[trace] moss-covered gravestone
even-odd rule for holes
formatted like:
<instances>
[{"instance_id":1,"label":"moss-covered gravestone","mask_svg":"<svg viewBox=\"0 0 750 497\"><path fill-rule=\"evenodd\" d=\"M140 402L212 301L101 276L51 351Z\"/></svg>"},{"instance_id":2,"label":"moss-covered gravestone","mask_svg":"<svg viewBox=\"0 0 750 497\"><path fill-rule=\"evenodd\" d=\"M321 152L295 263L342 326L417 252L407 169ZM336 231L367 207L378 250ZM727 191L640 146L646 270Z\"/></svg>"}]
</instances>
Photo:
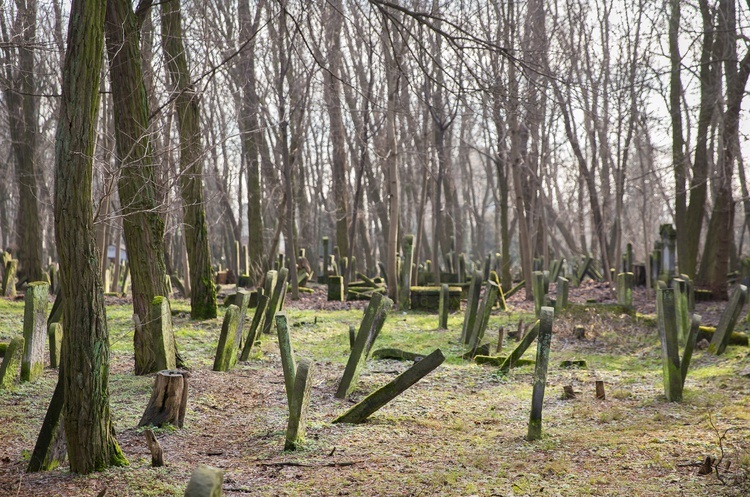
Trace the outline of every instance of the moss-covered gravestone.
<instances>
[{"instance_id":1,"label":"moss-covered gravestone","mask_svg":"<svg viewBox=\"0 0 750 497\"><path fill-rule=\"evenodd\" d=\"M558 277L557 282L556 291L556 295L555 310L558 314L560 312L568 306L569 284L569 280L563 277Z\"/></svg>"},{"instance_id":2,"label":"moss-covered gravestone","mask_svg":"<svg viewBox=\"0 0 750 497\"><path fill-rule=\"evenodd\" d=\"M62 325L59 323L50 323L48 327L49 350L50 360L50 367L55 368L59 368L61 357L61 351L63 335Z\"/></svg>"},{"instance_id":3,"label":"moss-covered gravestone","mask_svg":"<svg viewBox=\"0 0 750 497\"><path fill-rule=\"evenodd\" d=\"M340 302L344 301L344 295L343 276L330 276L330 274L327 278L327 300Z\"/></svg>"},{"instance_id":4,"label":"moss-covered gravestone","mask_svg":"<svg viewBox=\"0 0 750 497\"><path fill-rule=\"evenodd\" d=\"M6 349L0 369L0 389L8 389L12 388L19 374L19 368L21 364L24 346L24 338L20 336L13 338Z\"/></svg>"},{"instance_id":5,"label":"moss-covered gravestone","mask_svg":"<svg viewBox=\"0 0 750 497\"><path fill-rule=\"evenodd\" d=\"M291 343L286 315L282 313L278 313L275 317L277 330L280 354L286 389L288 404L288 408L292 409L293 394L296 377L296 366L293 349Z\"/></svg>"},{"instance_id":6,"label":"moss-covered gravestone","mask_svg":"<svg viewBox=\"0 0 750 497\"><path fill-rule=\"evenodd\" d=\"M157 370L176 369L176 352L172 322L171 317L171 306L168 298L161 296L156 296L152 303L152 329L155 359L155 367Z\"/></svg>"},{"instance_id":7,"label":"moss-covered gravestone","mask_svg":"<svg viewBox=\"0 0 750 497\"><path fill-rule=\"evenodd\" d=\"M262 327L262 321L264 318L269 298L265 295L259 295L255 312L247 335L245 338L240 360L247 361L251 350L255 343L259 338Z\"/></svg>"},{"instance_id":8,"label":"moss-covered gravestone","mask_svg":"<svg viewBox=\"0 0 750 497\"><path fill-rule=\"evenodd\" d=\"M243 290L238 290L235 297L234 305L238 306L239 310L239 316L235 339L235 345L240 351L243 346L246 335L244 332L244 325L246 316L250 301L250 292Z\"/></svg>"},{"instance_id":9,"label":"moss-covered gravestone","mask_svg":"<svg viewBox=\"0 0 750 497\"><path fill-rule=\"evenodd\" d=\"M447 329L447 325L449 312L449 288L447 284L442 284L440 290L439 317L439 329Z\"/></svg>"},{"instance_id":10,"label":"moss-covered gravestone","mask_svg":"<svg viewBox=\"0 0 750 497\"><path fill-rule=\"evenodd\" d=\"M296 450L300 442L304 439L306 428L307 412L309 404L312 379L313 364L308 359L302 359L297 366L292 393L288 423L286 433L284 450Z\"/></svg>"},{"instance_id":11,"label":"moss-covered gravestone","mask_svg":"<svg viewBox=\"0 0 750 497\"><path fill-rule=\"evenodd\" d=\"M334 420L333 423L359 423L364 421L372 414L385 405L439 366L445 359L439 348L415 363L392 381L372 393L345 413Z\"/></svg>"},{"instance_id":12,"label":"moss-covered gravestone","mask_svg":"<svg viewBox=\"0 0 750 497\"><path fill-rule=\"evenodd\" d=\"M213 371L229 371L236 363L237 353L237 349L235 341L237 334L237 329L239 322L239 308L234 305L230 305L225 314L216 353Z\"/></svg>"},{"instance_id":13,"label":"moss-covered gravestone","mask_svg":"<svg viewBox=\"0 0 750 497\"><path fill-rule=\"evenodd\" d=\"M467 303L462 330L461 343L465 344L469 344L477 315L477 310L479 306L482 280L482 273L479 271L475 271L472 277L468 293Z\"/></svg>"},{"instance_id":14,"label":"moss-covered gravestone","mask_svg":"<svg viewBox=\"0 0 750 497\"><path fill-rule=\"evenodd\" d=\"M530 331L525 335L519 344L500 366L500 370L506 372L517 365L524 353L537 337L540 329L540 323L538 320Z\"/></svg>"},{"instance_id":15,"label":"moss-covered gravestone","mask_svg":"<svg viewBox=\"0 0 750 497\"><path fill-rule=\"evenodd\" d=\"M185 497L222 497L222 489L224 472L222 470L204 465L199 465L193 472L185 492Z\"/></svg>"},{"instance_id":16,"label":"moss-covered gravestone","mask_svg":"<svg viewBox=\"0 0 750 497\"><path fill-rule=\"evenodd\" d=\"M381 330L388 313L393 305L393 301L379 294L374 294L367 307L354 343L343 375L334 397L343 399L355 388L361 369L364 364L374 342Z\"/></svg>"},{"instance_id":17,"label":"moss-covered gravestone","mask_svg":"<svg viewBox=\"0 0 750 497\"><path fill-rule=\"evenodd\" d=\"M535 369L533 377L533 385L532 404L527 436L527 440L531 441L540 439L542 434L542 411L546 382L553 320L554 316L554 309L550 307L542 307L540 314L540 322Z\"/></svg>"},{"instance_id":18,"label":"moss-covered gravestone","mask_svg":"<svg viewBox=\"0 0 750 497\"><path fill-rule=\"evenodd\" d=\"M471 333L469 341L469 345L473 354L479 346L484 336L488 324L492 309L499 294L500 290L499 286L493 281L487 281L485 284L485 290L483 298L478 309L474 327Z\"/></svg>"},{"instance_id":19,"label":"moss-covered gravestone","mask_svg":"<svg viewBox=\"0 0 750 497\"><path fill-rule=\"evenodd\" d=\"M617 275L617 291L618 305L628 308L633 307L633 297L632 293L634 284L634 274L629 272L627 273L621 273Z\"/></svg>"},{"instance_id":20,"label":"moss-covered gravestone","mask_svg":"<svg viewBox=\"0 0 750 497\"><path fill-rule=\"evenodd\" d=\"M682 399L682 382L678 343L677 319L675 309L674 290L670 288L658 288L657 293L657 305L658 325L661 344L663 371L664 390L668 401L679 403Z\"/></svg>"},{"instance_id":21,"label":"moss-covered gravestone","mask_svg":"<svg viewBox=\"0 0 750 497\"><path fill-rule=\"evenodd\" d=\"M27 287L25 299L24 324L24 350L21 369L21 381L34 381L41 376L44 368L46 333L47 310L49 291L49 285L45 282L32 282Z\"/></svg>"},{"instance_id":22,"label":"moss-covered gravestone","mask_svg":"<svg viewBox=\"0 0 750 497\"><path fill-rule=\"evenodd\" d=\"M541 308L546 305L546 295L544 282L545 280L543 271L534 271L532 274L532 285L534 300L536 317L539 317L541 312Z\"/></svg>"},{"instance_id":23,"label":"moss-covered gravestone","mask_svg":"<svg viewBox=\"0 0 750 497\"><path fill-rule=\"evenodd\" d=\"M18 261L14 259L10 259L12 260L6 262L5 266L5 270L3 280L3 296L13 298L16 296L16 276Z\"/></svg>"},{"instance_id":24,"label":"moss-covered gravestone","mask_svg":"<svg viewBox=\"0 0 750 497\"><path fill-rule=\"evenodd\" d=\"M263 334L269 334L274 321L274 315L280 310L286 290L288 274L288 268L282 267L278 272L273 290L269 295L270 296L266 311L265 319L263 325Z\"/></svg>"}]
</instances>

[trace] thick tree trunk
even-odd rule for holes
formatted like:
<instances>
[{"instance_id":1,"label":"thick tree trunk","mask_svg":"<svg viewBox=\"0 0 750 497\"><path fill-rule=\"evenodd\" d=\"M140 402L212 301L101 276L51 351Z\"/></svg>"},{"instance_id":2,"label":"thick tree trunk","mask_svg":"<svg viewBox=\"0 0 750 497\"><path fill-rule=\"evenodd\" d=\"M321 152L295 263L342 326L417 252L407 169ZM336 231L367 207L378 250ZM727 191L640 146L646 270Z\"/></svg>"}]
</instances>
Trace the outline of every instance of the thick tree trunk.
<instances>
[{"instance_id":1,"label":"thick tree trunk","mask_svg":"<svg viewBox=\"0 0 750 497\"><path fill-rule=\"evenodd\" d=\"M55 203L55 231L60 258L62 291L67 297L64 301L65 331L63 341L62 365L65 397L64 420L71 471L81 473L88 473L114 465L128 464L115 438L109 410L108 376L109 372L109 341L102 285L99 275L99 256L94 237L92 195L92 159L94 150L96 114L99 102L99 83L102 59L105 1L73 0L68 31L68 46L63 69L62 102L56 140Z\"/></svg>"},{"instance_id":2,"label":"thick tree trunk","mask_svg":"<svg viewBox=\"0 0 750 497\"><path fill-rule=\"evenodd\" d=\"M138 35L138 21L128 0L108 0L105 24L107 52L109 59L111 88L113 103L117 158L120 164L120 178L118 182L118 191L123 213L123 232L126 243L131 276L134 312L138 315L141 323L150 323L150 308L154 297L167 295L164 241L164 222L158 211L159 201L155 178L151 137L148 132L149 126L147 97L143 77ZM153 351L153 341L150 326L144 326L134 332L135 374L147 374L156 370Z\"/></svg>"},{"instance_id":3,"label":"thick tree trunk","mask_svg":"<svg viewBox=\"0 0 750 497\"><path fill-rule=\"evenodd\" d=\"M161 3L162 42L170 78L172 89L176 94L175 102L180 142L180 182L183 207L183 226L189 265L191 288L191 319L211 319L217 316L216 290L213 280L210 249L208 239L208 229L204 205L203 184L203 153L201 135L200 108L200 97L191 84L183 40L180 7L179 0Z\"/></svg>"}]
</instances>

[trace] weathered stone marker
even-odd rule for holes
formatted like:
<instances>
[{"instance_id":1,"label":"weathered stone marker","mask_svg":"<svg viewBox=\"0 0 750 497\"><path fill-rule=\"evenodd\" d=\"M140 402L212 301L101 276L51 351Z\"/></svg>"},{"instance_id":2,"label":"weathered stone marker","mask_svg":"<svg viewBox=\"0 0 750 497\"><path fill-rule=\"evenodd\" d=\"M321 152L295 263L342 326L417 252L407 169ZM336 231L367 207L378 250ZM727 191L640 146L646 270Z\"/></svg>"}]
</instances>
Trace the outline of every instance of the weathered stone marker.
<instances>
[{"instance_id":1,"label":"weathered stone marker","mask_svg":"<svg viewBox=\"0 0 750 497\"><path fill-rule=\"evenodd\" d=\"M240 360L247 361L249 357L249 354L254 344L259 338L262 328L261 323L264 318L269 299L267 295L259 295L255 312L241 353Z\"/></svg>"},{"instance_id":2,"label":"weathered stone marker","mask_svg":"<svg viewBox=\"0 0 750 497\"><path fill-rule=\"evenodd\" d=\"M544 286L544 273L541 271L534 271L532 274L532 286L535 308L535 314L537 318L540 316L541 308L546 305L546 295Z\"/></svg>"},{"instance_id":3,"label":"weathered stone marker","mask_svg":"<svg viewBox=\"0 0 750 497\"><path fill-rule=\"evenodd\" d=\"M64 385L60 374L47 411L27 468L27 473L53 470L65 461L67 454L62 412L64 401Z\"/></svg>"},{"instance_id":4,"label":"weathered stone marker","mask_svg":"<svg viewBox=\"0 0 750 497\"><path fill-rule=\"evenodd\" d=\"M561 276L557 278L556 295L555 310L558 314L563 310L568 307L569 283L568 279Z\"/></svg>"},{"instance_id":5,"label":"weathered stone marker","mask_svg":"<svg viewBox=\"0 0 750 497\"><path fill-rule=\"evenodd\" d=\"M187 404L188 394L188 376L185 371L173 370L165 370L157 373L151 397L138 426L139 427L150 425L158 427L168 423L179 428L183 427Z\"/></svg>"},{"instance_id":6,"label":"weathered stone marker","mask_svg":"<svg viewBox=\"0 0 750 497\"><path fill-rule=\"evenodd\" d=\"M216 353L213 369L215 371L228 371L236 365L237 348L235 342L239 320L239 308L231 304L225 313Z\"/></svg>"},{"instance_id":7,"label":"weathered stone marker","mask_svg":"<svg viewBox=\"0 0 750 497\"><path fill-rule=\"evenodd\" d=\"M403 247L404 260L401 269L401 286L399 290L399 305L402 310L406 310L410 309L410 294L413 259L414 235L409 234L404 236Z\"/></svg>"},{"instance_id":8,"label":"weathered stone marker","mask_svg":"<svg viewBox=\"0 0 750 497\"><path fill-rule=\"evenodd\" d=\"M268 335L271 331L271 328L274 323L274 315L281 309L282 294L285 295L288 275L288 269L284 267L278 271L277 279L272 293L269 293L270 297L267 307L265 319L263 325L263 333Z\"/></svg>"},{"instance_id":9,"label":"weathered stone marker","mask_svg":"<svg viewBox=\"0 0 750 497\"><path fill-rule=\"evenodd\" d=\"M48 329L50 364L51 368L59 368L61 357L61 351L63 335L62 325L59 323L50 323Z\"/></svg>"},{"instance_id":10,"label":"weathered stone marker","mask_svg":"<svg viewBox=\"0 0 750 497\"><path fill-rule=\"evenodd\" d=\"M461 343L468 345L471 338L471 334L474 328L475 322L477 315L477 311L480 301L480 297L482 278L482 273L479 271L474 271L469 288L467 304L462 331L461 339Z\"/></svg>"},{"instance_id":11,"label":"weathered stone marker","mask_svg":"<svg viewBox=\"0 0 750 497\"><path fill-rule=\"evenodd\" d=\"M694 314L691 319L691 323L684 350L680 365L681 371L681 376L683 387L686 378L693 351L696 343L702 318L700 315Z\"/></svg>"},{"instance_id":12,"label":"weathered stone marker","mask_svg":"<svg viewBox=\"0 0 750 497\"><path fill-rule=\"evenodd\" d=\"M330 276L330 274L327 278L328 287L327 285L327 301L333 301L344 302L344 293L343 276Z\"/></svg>"},{"instance_id":13,"label":"weathered stone marker","mask_svg":"<svg viewBox=\"0 0 750 497\"><path fill-rule=\"evenodd\" d=\"M169 299L161 296L155 296L152 305L152 316L153 322L151 327L154 341L155 363L155 367L160 370L171 370L176 368L176 353L174 339L174 335L171 318L171 309Z\"/></svg>"},{"instance_id":14,"label":"weathered stone marker","mask_svg":"<svg viewBox=\"0 0 750 497\"><path fill-rule=\"evenodd\" d=\"M485 334L491 312L500 291L499 286L490 280L485 283L485 292L481 303L477 312L474 328L471 333L469 343L470 349L475 352Z\"/></svg>"},{"instance_id":15,"label":"weathered stone marker","mask_svg":"<svg viewBox=\"0 0 750 497\"><path fill-rule=\"evenodd\" d=\"M446 284L442 284L440 291L439 316L439 329L447 329L447 325L449 312L449 286Z\"/></svg>"},{"instance_id":16,"label":"weathered stone marker","mask_svg":"<svg viewBox=\"0 0 750 497\"><path fill-rule=\"evenodd\" d=\"M21 370L21 381L34 381L41 376L44 368L44 357L46 337L46 325L49 285L44 282L31 282L27 288L25 298L24 323L23 331L24 339L24 349Z\"/></svg>"},{"instance_id":17,"label":"weathered stone marker","mask_svg":"<svg viewBox=\"0 0 750 497\"><path fill-rule=\"evenodd\" d=\"M506 372L513 368L531 344L538 336L540 328L540 323L538 320L527 334L523 338L519 344L500 366L500 370Z\"/></svg>"},{"instance_id":18,"label":"weathered stone marker","mask_svg":"<svg viewBox=\"0 0 750 497\"><path fill-rule=\"evenodd\" d=\"M540 439L542 434L542 412L549 358L550 345L554 315L554 309L550 307L542 307L540 317L540 328L537 344L537 351L535 369L533 380L533 385L532 404L528 429L527 440L531 441Z\"/></svg>"},{"instance_id":19,"label":"weathered stone marker","mask_svg":"<svg viewBox=\"0 0 750 497\"><path fill-rule=\"evenodd\" d=\"M335 396L342 399L349 395L356 385L361 369L365 362L373 344L381 330L388 313L393 305L393 301L379 294L374 294L365 311L357 336Z\"/></svg>"},{"instance_id":20,"label":"weathered stone marker","mask_svg":"<svg viewBox=\"0 0 750 497\"><path fill-rule=\"evenodd\" d=\"M436 349L431 354L416 362L408 369L399 375L392 381L372 393L345 413L334 420L333 423L359 423L364 421L371 415L439 366L445 359L440 349Z\"/></svg>"},{"instance_id":21,"label":"weathered stone marker","mask_svg":"<svg viewBox=\"0 0 750 497\"><path fill-rule=\"evenodd\" d=\"M328 283L329 267L329 237L322 237L323 252L322 265L322 270L318 280L319 283L326 284Z\"/></svg>"},{"instance_id":22,"label":"weathered stone marker","mask_svg":"<svg viewBox=\"0 0 750 497\"><path fill-rule=\"evenodd\" d=\"M193 472L185 492L185 497L221 497L224 473L223 470L204 465L199 465Z\"/></svg>"},{"instance_id":23,"label":"weathered stone marker","mask_svg":"<svg viewBox=\"0 0 750 497\"><path fill-rule=\"evenodd\" d=\"M282 313L278 313L275 317L282 366L288 402L288 407L292 409L293 394L296 376L296 367L293 349L291 343L286 315Z\"/></svg>"},{"instance_id":24,"label":"weathered stone marker","mask_svg":"<svg viewBox=\"0 0 750 497\"><path fill-rule=\"evenodd\" d=\"M250 303L250 292L243 290L238 290L235 296L234 303L239 309L238 322L235 339L235 346L241 351L247 335L244 332L244 325L248 308Z\"/></svg>"},{"instance_id":25,"label":"weathered stone marker","mask_svg":"<svg viewBox=\"0 0 750 497\"><path fill-rule=\"evenodd\" d=\"M675 277L672 281L672 287L674 291L675 301L675 308L677 319L678 337L679 343L685 343L690 329L690 315L688 299L688 285L686 280L680 277Z\"/></svg>"},{"instance_id":26,"label":"weathered stone marker","mask_svg":"<svg viewBox=\"0 0 750 497\"><path fill-rule=\"evenodd\" d=\"M678 346L677 325L674 296L674 290L670 288L661 288L657 289L657 305L658 325L661 344L663 371L664 392L669 402L680 402L682 398L682 379Z\"/></svg>"},{"instance_id":27,"label":"weathered stone marker","mask_svg":"<svg viewBox=\"0 0 750 497\"><path fill-rule=\"evenodd\" d=\"M721 317L709 346L708 351L713 354L720 355L724 353L728 344L738 318L747 299L747 287L740 285L733 292L727 305Z\"/></svg>"},{"instance_id":28,"label":"weathered stone marker","mask_svg":"<svg viewBox=\"0 0 750 497\"><path fill-rule=\"evenodd\" d=\"M627 273L621 273L617 275L617 291L618 305L628 308L632 308L633 304L633 297L632 292L634 284L634 274L629 272Z\"/></svg>"},{"instance_id":29,"label":"weathered stone marker","mask_svg":"<svg viewBox=\"0 0 750 497\"><path fill-rule=\"evenodd\" d=\"M2 365L0 365L0 389L11 389L19 375L19 370L22 360L24 345L24 338L20 336L13 338L7 347L3 358Z\"/></svg>"},{"instance_id":30,"label":"weathered stone marker","mask_svg":"<svg viewBox=\"0 0 750 497\"><path fill-rule=\"evenodd\" d=\"M3 281L3 296L11 298L15 298L16 294L16 275L17 271L18 261L14 259L8 260L5 265L5 269Z\"/></svg>"},{"instance_id":31,"label":"weathered stone marker","mask_svg":"<svg viewBox=\"0 0 750 497\"><path fill-rule=\"evenodd\" d=\"M307 412L309 404L312 381L313 364L308 359L302 359L297 366L291 399L289 418L286 433L285 445L284 450L296 450L300 442L304 439L306 428Z\"/></svg>"}]
</instances>

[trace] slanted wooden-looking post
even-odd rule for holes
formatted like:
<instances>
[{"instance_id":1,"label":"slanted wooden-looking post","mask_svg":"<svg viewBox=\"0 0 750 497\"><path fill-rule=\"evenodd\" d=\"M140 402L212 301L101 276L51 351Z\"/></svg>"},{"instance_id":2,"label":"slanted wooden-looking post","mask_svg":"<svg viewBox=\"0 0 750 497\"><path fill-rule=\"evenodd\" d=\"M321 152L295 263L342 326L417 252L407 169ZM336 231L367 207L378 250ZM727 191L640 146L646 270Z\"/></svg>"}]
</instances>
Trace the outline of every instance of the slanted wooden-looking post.
<instances>
[{"instance_id":1,"label":"slanted wooden-looking post","mask_svg":"<svg viewBox=\"0 0 750 497\"><path fill-rule=\"evenodd\" d=\"M542 412L548 366L552 327L554 316L554 310L550 307L542 307L540 317L540 328L537 345L537 352L534 376L533 377L533 387L532 404L528 429L527 439L531 441L540 439L542 434Z\"/></svg>"},{"instance_id":2,"label":"slanted wooden-looking post","mask_svg":"<svg viewBox=\"0 0 750 497\"><path fill-rule=\"evenodd\" d=\"M282 366L289 408L291 409L293 398L293 394L295 383L296 370L297 368L291 343L286 315L282 313L278 313L275 317Z\"/></svg>"}]
</instances>

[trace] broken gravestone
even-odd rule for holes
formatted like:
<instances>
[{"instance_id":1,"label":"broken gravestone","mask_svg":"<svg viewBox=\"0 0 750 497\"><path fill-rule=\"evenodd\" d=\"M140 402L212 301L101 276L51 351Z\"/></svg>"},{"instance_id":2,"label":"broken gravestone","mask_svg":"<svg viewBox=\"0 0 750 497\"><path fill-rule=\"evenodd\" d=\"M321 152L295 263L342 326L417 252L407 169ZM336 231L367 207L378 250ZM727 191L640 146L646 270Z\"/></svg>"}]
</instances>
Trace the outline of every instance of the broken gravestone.
<instances>
[{"instance_id":1,"label":"broken gravestone","mask_svg":"<svg viewBox=\"0 0 750 497\"><path fill-rule=\"evenodd\" d=\"M262 321L264 318L269 299L267 295L259 295L258 297L256 309L246 338L244 344L240 358L243 361L247 361L251 350L255 343L259 338L260 333L262 329Z\"/></svg>"},{"instance_id":2,"label":"broken gravestone","mask_svg":"<svg viewBox=\"0 0 750 497\"><path fill-rule=\"evenodd\" d=\"M728 344L738 318L747 299L748 289L743 285L739 285L733 293L721 317L718 325L709 345L708 352L718 355L723 354Z\"/></svg>"},{"instance_id":3,"label":"broken gravestone","mask_svg":"<svg viewBox=\"0 0 750 497\"><path fill-rule=\"evenodd\" d=\"M236 363L237 353L237 347L235 342L237 334L237 329L239 322L239 308L233 304L226 310L219 339L213 369L215 371L228 371L233 368Z\"/></svg>"},{"instance_id":4,"label":"broken gravestone","mask_svg":"<svg viewBox=\"0 0 750 497\"><path fill-rule=\"evenodd\" d=\"M2 363L0 366L0 389L11 389L19 375L19 370L22 360L24 345L24 337L18 336L11 340L5 351Z\"/></svg>"},{"instance_id":5,"label":"broken gravestone","mask_svg":"<svg viewBox=\"0 0 750 497\"><path fill-rule=\"evenodd\" d=\"M302 359L297 366L291 398L284 450L296 450L299 444L304 438L306 428L307 412L309 404L312 381L312 377L313 365L308 359Z\"/></svg>"}]
</instances>

